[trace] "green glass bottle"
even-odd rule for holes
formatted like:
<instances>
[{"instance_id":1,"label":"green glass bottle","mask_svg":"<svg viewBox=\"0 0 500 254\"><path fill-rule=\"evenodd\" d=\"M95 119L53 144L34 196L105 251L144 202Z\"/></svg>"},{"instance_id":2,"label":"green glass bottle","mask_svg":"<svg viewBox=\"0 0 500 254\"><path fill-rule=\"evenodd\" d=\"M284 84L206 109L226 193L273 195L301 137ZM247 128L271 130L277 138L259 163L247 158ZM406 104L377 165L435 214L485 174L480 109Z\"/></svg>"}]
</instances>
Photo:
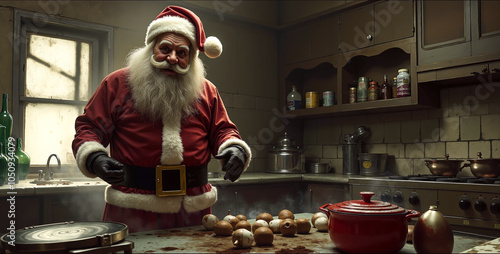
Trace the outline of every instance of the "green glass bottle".
<instances>
[{"instance_id":1,"label":"green glass bottle","mask_svg":"<svg viewBox=\"0 0 500 254\"><path fill-rule=\"evenodd\" d=\"M8 161L7 157L4 155L3 150L3 144L4 143L0 142L0 186L6 185L7 179ZM2 127L6 128L3 126L2 126Z\"/></svg>"},{"instance_id":2,"label":"green glass bottle","mask_svg":"<svg viewBox=\"0 0 500 254\"><path fill-rule=\"evenodd\" d=\"M8 94L3 94L2 110L0 113L0 124L6 127L6 138L10 137L12 134L12 128L13 118L11 114L9 113L8 108Z\"/></svg>"},{"instance_id":3,"label":"green glass bottle","mask_svg":"<svg viewBox=\"0 0 500 254\"><path fill-rule=\"evenodd\" d=\"M29 173L30 163L30 157L26 152L22 150L22 140L21 138L17 138L17 144L15 154L18 157L19 161L19 179L24 181Z\"/></svg>"}]
</instances>

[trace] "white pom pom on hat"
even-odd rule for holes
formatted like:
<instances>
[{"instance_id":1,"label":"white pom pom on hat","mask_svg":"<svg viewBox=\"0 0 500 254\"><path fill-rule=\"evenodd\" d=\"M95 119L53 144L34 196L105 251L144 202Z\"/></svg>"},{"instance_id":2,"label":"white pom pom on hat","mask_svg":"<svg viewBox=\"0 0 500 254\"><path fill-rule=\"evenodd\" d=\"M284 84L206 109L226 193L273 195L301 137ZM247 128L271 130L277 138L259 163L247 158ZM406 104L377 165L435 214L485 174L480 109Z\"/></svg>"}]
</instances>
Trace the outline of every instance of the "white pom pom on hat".
<instances>
[{"instance_id":1,"label":"white pom pom on hat","mask_svg":"<svg viewBox=\"0 0 500 254\"><path fill-rule=\"evenodd\" d=\"M146 45L153 41L160 34L167 32L174 32L183 35L189 39L194 47L198 50L205 53L209 58L216 58L220 56L222 52L222 44L219 39L213 36L206 38L202 23L198 16L188 9L176 6L168 6L152 21L148 27L145 40Z\"/></svg>"}]
</instances>

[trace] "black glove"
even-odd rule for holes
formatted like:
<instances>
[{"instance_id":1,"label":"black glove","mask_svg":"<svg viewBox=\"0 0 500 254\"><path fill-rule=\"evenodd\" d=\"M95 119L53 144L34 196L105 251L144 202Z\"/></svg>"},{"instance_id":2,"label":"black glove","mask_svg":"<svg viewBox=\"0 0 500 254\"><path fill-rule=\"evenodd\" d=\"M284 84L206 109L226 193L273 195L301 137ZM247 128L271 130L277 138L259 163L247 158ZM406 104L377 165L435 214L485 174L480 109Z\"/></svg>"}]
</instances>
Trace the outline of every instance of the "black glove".
<instances>
[{"instance_id":1,"label":"black glove","mask_svg":"<svg viewBox=\"0 0 500 254\"><path fill-rule=\"evenodd\" d=\"M247 157L245 150L239 145L231 145L223 150L223 151L214 157L217 159L221 159L224 161L224 165L221 171L225 171L226 173L224 177L225 180L229 179L233 182L237 180L240 176L242 174Z\"/></svg>"},{"instance_id":2,"label":"black glove","mask_svg":"<svg viewBox=\"0 0 500 254\"><path fill-rule=\"evenodd\" d=\"M86 162L87 169L92 173L96 175L106 182L110 184L118 184L124 181L124 173L123 169L124 165L116 160L110 157L104 152L94 152L89 155Z\"/></svg>"}]
</instances>

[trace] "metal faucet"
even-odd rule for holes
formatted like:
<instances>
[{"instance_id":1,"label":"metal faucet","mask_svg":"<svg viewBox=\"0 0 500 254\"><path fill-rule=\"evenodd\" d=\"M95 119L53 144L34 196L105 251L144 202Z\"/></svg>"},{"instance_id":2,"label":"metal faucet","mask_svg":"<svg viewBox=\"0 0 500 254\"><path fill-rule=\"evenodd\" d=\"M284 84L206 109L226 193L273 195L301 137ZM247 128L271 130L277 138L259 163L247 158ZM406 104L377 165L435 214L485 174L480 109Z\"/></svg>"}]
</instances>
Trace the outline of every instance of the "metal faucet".
<instances>
[{"instance_id":1,"label":"metal faucet","mask_svg":"<svg viewBox=\"0 0 500 254\"><path fill-rule=\"evenodd\" d=\"M61 163L60 159L57 154L51 154L48 158L47 163L46 170L44 178L44 180L53 180L53 173L50 169L50 161L52 157L55 157L57 159L58 167L58 171L61 171Z\"/></svg>"}]
</instances>

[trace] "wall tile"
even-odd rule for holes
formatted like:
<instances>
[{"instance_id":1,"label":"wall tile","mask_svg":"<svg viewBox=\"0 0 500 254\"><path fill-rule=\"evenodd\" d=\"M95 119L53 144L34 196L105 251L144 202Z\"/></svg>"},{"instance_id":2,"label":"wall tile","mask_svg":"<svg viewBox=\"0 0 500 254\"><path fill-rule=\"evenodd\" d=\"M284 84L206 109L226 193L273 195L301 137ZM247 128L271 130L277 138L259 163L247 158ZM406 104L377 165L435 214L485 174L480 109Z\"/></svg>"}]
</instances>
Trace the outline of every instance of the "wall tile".
<instances>
[{"instance_id":1,"label":"wall tile","mask_svg":"<svg viewBox=\"0 0 500 254\"><path fill-rule=\"evenodd\" d=\"M241 95L235 94L234 97L234 106L235 108L246 109L255 109L256 107L256 97L252 96Z\"/></svg>"},{"instance_id":2,"label":"wall tile","mask_svg":"<svg viewBox=\"0 0 500 254\"><path fill-rule=\"evenodd\" d=\"M450 157L448 158L459 159L468 158L468 142L446 142L446 153L449 154Z\"/></svg>"},{"instance_id":3,"label":"wall tile","mask_svg":"<svg viewBox=\"0 0 500 254\"><path fill-rule=\"evenodd\" d=\"M422 142L435 142L439 141L439 131L440 133L439 126L439 119L426 119L421 121L421 136Z\"/></svg>"},{"instance_id":4,"label":"wall tile","mask_svg":"<svg viewBox=\"0 0 500 254\"><path fill-rule=\"evenodd\" d=\"M308 145L303 147L305 151L304 154L306 158L323 158L323 151L322 146L318 145L312 146L314 145Z\"/></svg>"},{"instance_id":5,"label":"wall tile","mask_svg":"<svg viewBox=\"0 0 500 254\"><path fill-rule=\"evenodd\" d=\"M425 159L415 159L412 161L414 170L413 169L413 174L417 175L419 174L423 175L427 174L431 174L430 170L428 168L425 164Z\"/></svg>"},{"instance_id":6,"label":"wall tile","mask_svg":"<svg viewBox=\"0 0 500 254\"><path fill-rule=\"evenodd\" d=\"M364 144L362 151L368 153L387 153L387 145L385 144L366 144L365 146Z\"/></svg>"},{"instance_id":7,"label":"wall tile","mask_svg":"<svg viewBox=\"0 0 500 254\"><path fill-rule=\"evenodd\" d=\"M461 117L460 120L460 140L464 141L467 140L478 140L480 137L480 116L472 116L470 117Z\"/></svg>"},{"instance_id":8,"label":"wall tile","mask_svg":"<svg viewBox=\"0 0 500 254\"><path fill-rule=\"evenodd\" d=\"M280 112L282 111L278 109L278 107L276 99L272 99L263 97L255 97L256 109L257 110L266 111L270 111L274 109L278 110L278 112Z\"/></svg>"},{"instance_id":9,"label":"wall tile","mask_svg":"<svg viewBox=\"0 0 500 254\"><path fill-rule=\"evenodd\" d=\"M395 173L398 175L406 176L407 175L413 174L413 164L411 160L407 159L396 159L395 162L395 169L396 169Z\"/></svg>"},{"instance_id":10,"label":"wall tile","mask_svg":"<svg viewBox=\"0 0 500 254\"><path fill-rule=\"evenodd\" d=\"M412 120L410 121L403 121L401 125L401 140L403 143L407 143L420 142L420 121L418 120Z\"/></svg>"},{"instance_id":11,"label":"wall tile","mask_svg":"<svg viewBox=\"0 0 500 254\"><path fill-rule=\"evenodd\" d=\"M499 129L500 123L500 114L494 114L490 115L485 115L481 116L481 128L482 138L483 140L494 139L500 139L500 133Z\"/></svg>"},{"instance_id":12,"label":"wall tile","mask_svg":"<svg viewBox=\"0 0 500 254\"><path fill-rule=\"evenodd\" d=\"M326 158L337 158L338 152L338 146L334 145L325 145L327 146L323 146L323 157Z\"/></svg>"},{"instance_id":13,"label":"wall tile","mask_svg":"<svg viewBox=\"0 0 500 254\"><path fill-rule=\"evenodd\" d=\"M499 114L500 112L500 102L495 102L487 104L488 106L488 113L491 114Z\"/></svg>"},{"instance_id":14,"label":"wall tile","mask_svg":"<svg viewBox=\"0 0 500 254\"><path fill-rule=\"evenodd\" d=\"M449 110L448 115L449 117L458 116L470 116L470 112L471 112L468 98L470 97L471 92L471 88L468 86L465 86L461 87L454 87L453 89L449 90L450 94L449 100L449 104L446 108Z\"/></svg>"},{"instance_id":15,"label":"wall tile","mask_svg":"<svg viewBox=\"0 0 500 254\"><path fill-rule=\"evenodd\" d=\"M416 143L414 144L408 144L406 145L405 154L405 158L424 158L425 143Z\"/></svg>"},{"instance_id":16,"label":"wall tile","mask_svg":"<svg viewBox=\"0 0 500 254\"><path fill-rule=\"evenodd\" d=\"M444 158L446 153L445 144L444 142L437 142L433 143L425 143L425 150L424 157L427 159L440 158Z\"/></svg>"},{"instance_id":17,"label":"wall tile","mask_svg":"<svg viewBox=\"0 0 500 254\"><path fill-rule=\"evenodd\" d=\"M440 124L440 141L458 141L459 139L459 117L449 117L441 119Z\"/></svg>"},{"instance_id":18,"label":"wall tile","mask_svg":"<svg viewBox=\"0 0 500 254\"><path fill-rule=\"evenodd\" d=\"M317 140L319 144L337 144L341 143L342 140L341 135L341 130L340 123L338 119L332 118L327 118L325 119L318 119L317 122Z\"/></svg>"},{"instance_id":19,"label":"wall tile","mask_svg":"<svg viewBox=\"0 0 500 254\"><path fill-rule=\"evenodd\" d=\"M428 119L429 117L429 111L427 110L416 110L411 112L411 116L413 120L417 120Z\"/></svg>"},{"instance_id":20,"label":"wall tile","mask_svg":"<svg viewBox=\"0 0 500 254\"><path fill-rule=\"evenodd\" d=\"M318 130L317 127L317 120L312 120L304 123L303 138L303 144L306 145L314 145L318 144L317 141Z\"/></svg>"},{"instance_id":21,"label":"wall tile","mask_svg":"<svg viewBox=\"0 0 500 254\"><path fill-rule=\"evenodd\" d=\"M227 108L233 108L234 106L234 94L228 93L224 93L220 92L221 97L224 103L224 106Z\"/></svg>"},{"instance_id":22,"label":"wall tile","mask_svg":"<svg viewBox=\"0 0 500 254\"><path fill-rule=\"evenodd\" d=\"M384 130L384 142L387 143L400 143L401 141L401 123L399 122L385 122L384 125L385 125Z\"/></svg>"},{"instance_id":23,"label":"wall tile","mask_svg":"<svg viewBox=\"0 0 500 254\"><path fill-rule=\"evenodd\" d=\"M500 158L500 141L498 140L493 140L491 145L492 149L492 158Z\"/></svg>"},{"instance_id":24,"label":"wall tile","mask_svg":"<svg viewBox=\"0 0 500 254\"><path fill-rule=\"evenodd\" d=\"M469 154L468 158L470 159L477 158L478 151L479 152L481 152L482 156L482 158L491 158L491 142L489 141L476 141L472 142L469 142Z\"/></svg>"},{"instance_id":25,"label":"wall tile","mask_svg":"<svg viewBox=\"0 0 500 254\"><path fill-rule=\"evenodd\" d=\"M366 140L366 143L383 143L384 141L384 127L385 129L384 123L380 123L373 123L369 125L370 135Z\"/></svg>"},{"instance_id":26,"label":"wall tile","mask_svg":"<svg viewBox=\"0 0 500 254\"><path fill-rule=\"evenodd\" d=\"M405 145L400 143L396 143L398 144L387 144L387 153L390 155L394 156L397 159L406 157L405 156Z\"/></svg>"},{"instance_id":27,"label":"wall tile","mask_svg":"<svg viewBox=\"0 0 500 254\"><path fill-rule=\"evenodd\" d=\"M472 105L471 111L471 115L473 116L478 115L484 115L493 112L488 112L490 111L490 107L492 107L494 103L490 104L480 104ZM499 112L497 112L495 113L500 113L500 109L495 109ZM500 107L500 103L496 106Z\"/></svg>"}]
</instances>

